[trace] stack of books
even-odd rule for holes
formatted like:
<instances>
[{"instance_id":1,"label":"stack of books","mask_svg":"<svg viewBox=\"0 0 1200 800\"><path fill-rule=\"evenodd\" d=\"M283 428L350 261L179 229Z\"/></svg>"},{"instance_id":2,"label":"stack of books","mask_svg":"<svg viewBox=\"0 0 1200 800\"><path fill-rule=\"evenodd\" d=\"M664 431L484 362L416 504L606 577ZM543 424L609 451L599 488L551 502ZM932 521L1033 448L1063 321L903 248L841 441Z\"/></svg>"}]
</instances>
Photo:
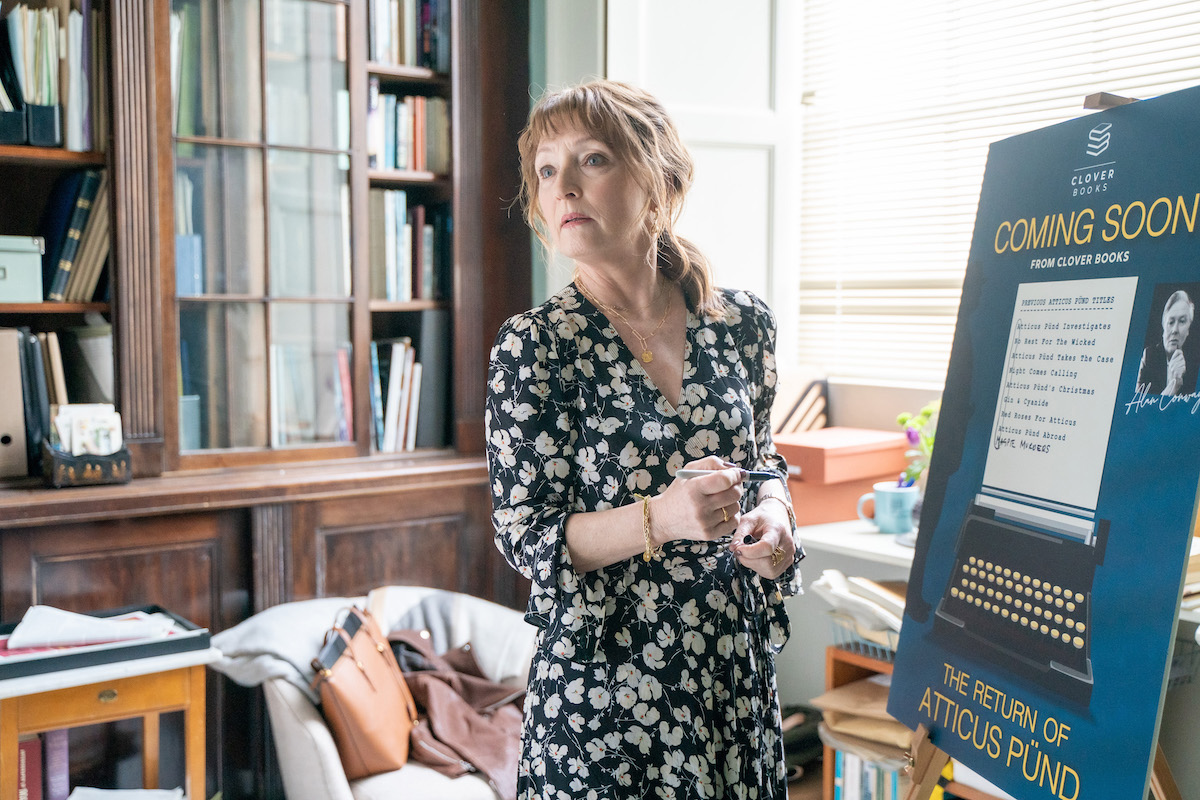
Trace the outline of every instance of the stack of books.
<instances>
[{"instance_id":1,"label":"stack of books","mask_svg":"<svg viewBox=\"0 0 1200 800\"><path fill-rule=\"evenodd\" d=\"M107 292L105 287L100 285L104 267L108 259L111 243L110 187L107 170L89 169L66 173L57 182L43 212L39 230L46 243L43 259L43 284L46 300L64 302L88 302Z\"/></svg>"}]
</instances>

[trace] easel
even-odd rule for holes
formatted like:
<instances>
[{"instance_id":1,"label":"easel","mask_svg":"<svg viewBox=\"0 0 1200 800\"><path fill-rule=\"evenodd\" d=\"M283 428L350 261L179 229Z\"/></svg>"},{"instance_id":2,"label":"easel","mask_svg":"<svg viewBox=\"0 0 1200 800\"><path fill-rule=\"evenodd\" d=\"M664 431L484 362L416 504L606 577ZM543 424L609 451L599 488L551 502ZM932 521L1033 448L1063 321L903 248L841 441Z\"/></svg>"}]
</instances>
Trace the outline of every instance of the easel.
<instances>
[{"instance_id":1,"label":"easel","mask_svg":"<svg viewBox=\"0 0 1200 800\"><path fill-rule=\"evenodd\" d=\"M927 727L921 724L913 734L911 749L909 753L909 773L912 783L905 800L928 800L949 758L947 754L932 744ZM1156 751L1150 785L1150 796L1155 800L1182 800L1182 796L1170 770L1162 749L1159 745Z\"/></svg>"}]
</instances>

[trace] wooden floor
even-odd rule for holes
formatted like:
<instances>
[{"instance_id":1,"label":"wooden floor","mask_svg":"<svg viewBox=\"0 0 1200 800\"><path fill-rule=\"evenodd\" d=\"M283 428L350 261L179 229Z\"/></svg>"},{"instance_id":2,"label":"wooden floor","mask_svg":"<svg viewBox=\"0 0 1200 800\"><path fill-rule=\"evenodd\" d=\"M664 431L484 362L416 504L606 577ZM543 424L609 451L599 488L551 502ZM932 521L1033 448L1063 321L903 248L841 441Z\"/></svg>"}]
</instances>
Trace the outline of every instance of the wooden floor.
<instances>
[{"instance_id":1,"label":"wooden floor","mask_svg":"<svg viewBox=\"0 0 1200 800\"><path fill-rule=\"evenodd\" d=\"M804 775L798 780L789 784L788 791L788 800L822 800L822 781L821 762L817 761L811 765Z\"/></svg>"}]
</instances>

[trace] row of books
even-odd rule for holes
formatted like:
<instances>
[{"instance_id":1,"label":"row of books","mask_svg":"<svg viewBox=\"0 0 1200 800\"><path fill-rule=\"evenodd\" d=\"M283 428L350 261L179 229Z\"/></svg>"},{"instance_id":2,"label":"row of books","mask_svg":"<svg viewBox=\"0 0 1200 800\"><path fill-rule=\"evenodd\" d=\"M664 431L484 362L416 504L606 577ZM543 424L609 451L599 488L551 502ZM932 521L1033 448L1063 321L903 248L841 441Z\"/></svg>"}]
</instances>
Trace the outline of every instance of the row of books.
<instances>
[{"instance_id":1,"label":"row of books","mask_svg":"<svg viewBox=\"0 0 1200 800\"><path fill-rule=\"evenodd\" d=\"M379 63L424 67L440 73L448 73L450 68L450 0L368 0L368 58Z\"/></svg>"},{"instance_id":2,"label":"row of books","mask_svg":"<svg viewBox=\"0 0 1200 800\"><path fill-rule=\"evenodd\" d=\"M107 82L103 65L107 62L107 42L99 8L92 8L92 0L41 0L35 4L19 4L0 23L0 142L64 147L73 151L103 151L107 137Z\"/></svg>"},{"instance_id":3,"label":"row of books","mask_svg":"<svg viewBox=\"0 0 1200 800\"><path fill-rule=\"evenodd\" d=\"M353 439L353 407L351 387L351 344L346 342L327 354L313 353L310 343L272 343L270 353L270 373L271 389L270 424L273 447L328 441L346 442Z\"/></svg>"},{"instance_id":4,"label":"row of books","mask_svg":"<svg viewBox=\"0 0 1200 800\"><path fill-rule=\"evenodd\" d=\"M397 95L382 91L378 77L373 75L369 80L367 135L368 166L372 169L422 171L441 175L450 173L450 115L448 101L442 97L418 95Z\"/></svg>"},{"instance_id":5,"label":"row of books","mask_svg":"<svg viewBox=\"0 0 1200 800\"><path fill-rule=\"evenodd\" d=\"M62 728L38 734L28 734L21 737L18 744L17 779L17 796L23 800L67 800L70 794L68 729Z\"/></svg>"},{"instance_id":6,"label":"row of books","mask_svg":"<svg viewBox=\"0 0 1200 800\"><path fill-rule=\"evenodd\" d=\"M62 405L85 403L112 403L112 378L111 327L65 329L61 336L55 331L34 333L28 328L0 328L0 385L10 386L10 395L0 405L0 476L17 476L41 473L42 441L55 441L54 420L56 409ZM97 378L97 372L104 373L107 368L107 377Z\"/></svg>"},{"instance_id":7,"label":"row of books","mask_svg":"<svg viewBox=\"0 0 1200 800\"><path fill-rule=\"evenodd\" d=\"M445 206L409 205L407 191L396 189L371 188L368 195L368 216L369 226L368 255L371 298L395 301L422 299L435 300L448 298L450 292L450 238L452 234L451 218Z\"/></svg>"},{"instance_id":8,"label":"row of books","mask_svg":"<svg viewBox=\"0 0 1200 800\"><path fill-rule=\"evenodd\" d=\"M450 341L449 312L443 309L420 311L420 326L415 335L373 340L370 345L371 378L372 442L377 452L401 452L424 448L444 447L448 445Z\"/></svg>"},{"instance_id":9,"label":"row of books","mask_svg":"<svg viewBox=\"0 0 1200 800\"><path fill-rule=\"evenodd\" d=\"M102 281L111 248L111 194L107 169L89 169L65 172L54 185L39 224L39 233L45 241L45 252L43 256L43 290L46 301L87 302L107 292L107 281Z\"/></svg>"},{"instance_id":10,"label":"row of books","mask_svg":"<svg viewBox=\"0 0 1200 800\"><path fill-rule=\"evenodd\" d=\"M906 790L908 785L902 780L903 775L902 768L890 766L883 763L867 760L855 753L849 751L835 750L834 796L835 800L899 800L905 795L901 793L902 782Z\"/></svg>"}]
</instances>

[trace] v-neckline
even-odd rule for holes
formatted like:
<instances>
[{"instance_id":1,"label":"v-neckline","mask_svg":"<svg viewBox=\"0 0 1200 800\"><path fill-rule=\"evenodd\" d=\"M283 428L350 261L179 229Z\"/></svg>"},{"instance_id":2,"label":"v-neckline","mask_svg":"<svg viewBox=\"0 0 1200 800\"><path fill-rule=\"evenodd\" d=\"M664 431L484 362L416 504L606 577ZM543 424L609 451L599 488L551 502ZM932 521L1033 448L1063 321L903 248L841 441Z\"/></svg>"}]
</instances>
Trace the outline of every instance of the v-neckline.
<instances>
[{"instance_id":1,"label":"v-neckline","mask_svg":"<svg viewBox=\"0 0 1200 800\"><path fill-rule=\"evenodd\" d=\"M693 310L685 305L684 349L680 370L681 375L679 396L674 404L658 386L644 366L609 318L573 281L571 287L578 301L586 304L591 310L591 315L597 315L605 320L606 324L598 327L602 333L605 327L612 329L615 341L624 352L629 371L640 373L641 378L651 391L657 395L672 416L680 417L679 408L685 398L688 370L694 350L692 338L693 322Z\"/></svg>"}]
</instances>

